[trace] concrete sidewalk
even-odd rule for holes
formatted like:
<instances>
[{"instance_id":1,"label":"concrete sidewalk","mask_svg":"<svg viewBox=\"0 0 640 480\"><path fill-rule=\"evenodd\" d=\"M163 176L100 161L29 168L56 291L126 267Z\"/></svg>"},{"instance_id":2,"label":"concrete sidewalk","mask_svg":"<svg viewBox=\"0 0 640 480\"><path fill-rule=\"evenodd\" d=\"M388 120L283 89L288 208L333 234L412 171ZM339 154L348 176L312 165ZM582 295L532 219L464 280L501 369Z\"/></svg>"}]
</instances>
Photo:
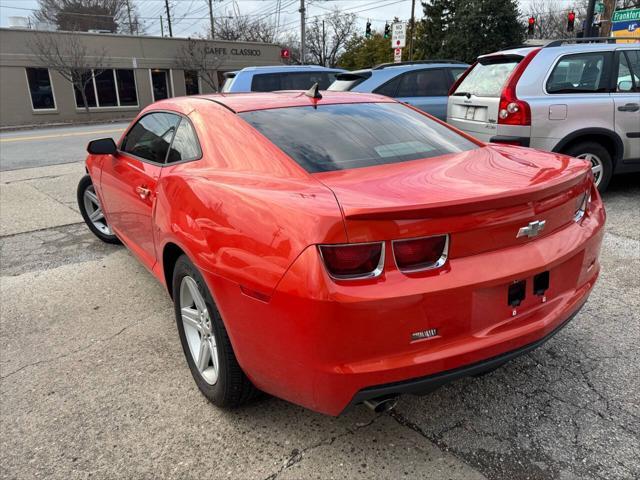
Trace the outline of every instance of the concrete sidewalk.
<instances>
[{"instance_id":1,"label":"concrete sidewalk","mask_svg":"<svg viewBox=\"0 0 640 480\"><path fill-rule=\"evenodd\" d=\"M0 176L0 262L2 269L0 280L0 453L0 478L44 478L53 479L100 478L177 478L286 479L313 478L396 479L401 478L484 479L481 473L389 415L375 415L362 406L339 418L323 416L268 396L240 410L225 413L209 404L195 387L181 350L169 296L125 248L101 243L85 228L75 206L75 187L84 170L82 163L3 172Z\"/></svg>"}]
</instances>

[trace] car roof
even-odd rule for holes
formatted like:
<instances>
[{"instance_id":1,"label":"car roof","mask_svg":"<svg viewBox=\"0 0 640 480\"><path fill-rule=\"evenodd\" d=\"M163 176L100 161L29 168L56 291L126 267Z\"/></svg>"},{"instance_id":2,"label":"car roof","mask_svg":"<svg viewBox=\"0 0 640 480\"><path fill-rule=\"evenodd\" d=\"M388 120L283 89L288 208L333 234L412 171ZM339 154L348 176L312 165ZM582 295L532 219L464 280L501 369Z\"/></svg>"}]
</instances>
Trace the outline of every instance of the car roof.
<instances>
[{"instance_id":1,"label":"car roof","mask_svg":"<svg viewBox=\"0 0 640 480\"><path fill-rule=\"evenodd\" d=\"M197 98L211 101L221 105L237 113L248 111L281 108L330 104L369 103L394 103L395 101L387 97L380 95L364 93L321 91L322 99L315 100L307 96L304 91L281 91L279 92L222 93L198 96Z\"/></svg>"},{"instance_id":2,"label":"car roof","mask_svg":"<svg viewBox=\"0 0 640 480\"><path fill-rule=\"evenodd\" d=\"M246 72L267 73L279 73L294 72L317 71L326 71L331 72L340 71L344 71L343 69L326 67L314 65L276 65L272 66L256 66L246 67L240 70L231 72L237 74Z\"/></svg>"},{"instance_id":3,"label":"car roof","mask_svg":"<svg viewBox=\"0 0 640 480\"><path fill-rule=\"evenodd\" d=\"M566 43L559 45L552 45L548 46L542 45L536 45L516 47L503 50L479 56L478 58L483 58L498 55L514 55L525 56L533 50L542 48L544 51L564 53L578 53L586 51L609 51L627 46L632 46L635 44L611 43Z\"/></svg>"}]
</instances>

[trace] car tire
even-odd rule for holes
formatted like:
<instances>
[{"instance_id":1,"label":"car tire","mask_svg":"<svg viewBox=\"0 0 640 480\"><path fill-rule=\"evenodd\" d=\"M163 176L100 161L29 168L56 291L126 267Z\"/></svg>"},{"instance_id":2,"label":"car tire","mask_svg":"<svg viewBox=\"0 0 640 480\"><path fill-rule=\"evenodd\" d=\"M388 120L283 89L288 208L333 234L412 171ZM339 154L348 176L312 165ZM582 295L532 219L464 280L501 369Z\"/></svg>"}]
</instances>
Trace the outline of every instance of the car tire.
<instances>
[{"instance_id":1,"label":"car tire","mask_svg":"<svg viewBox=\"0 0 640 480\"><path fill-rule=\"evenodd\" d=\"M118 244L122 243L111 230L102 212L102 208L97 196L90 175L85 175L79 182L77 190L77 201L80 212L85 222L93 234L105 243Z\"/></svg>"},{"instance_id":2,"label":"car tire","mask_svg":"<svg viewBox=\"0 0 640 480\"><path fill-rule=\"evenodd\" d=\"M182 255L178 258L174 270L172 282L175 316L181 343L191 373L202 394L213 404L222 408L235 408L247 402L256 396L258 392L242 370L238 362L219 311L200 272L186 256ZM208 349L209 359L199 365L200 354ZM194 324L199 321L199 328Z\"/></svg>"},{"instance_id":3,"label":"car tire","mask_svg":"<svg viewBox=\"0 0 640 480\"><path fill-rule=\"evenodd\" d=\"M602 192L606 190L613 174L613 164L610 152L600 144L596 142L588 141L584 141L575 144L569 147L564 153L571 156L591 161L592 165L592 169L598 190Z\"/></svg>"}]
</instances>

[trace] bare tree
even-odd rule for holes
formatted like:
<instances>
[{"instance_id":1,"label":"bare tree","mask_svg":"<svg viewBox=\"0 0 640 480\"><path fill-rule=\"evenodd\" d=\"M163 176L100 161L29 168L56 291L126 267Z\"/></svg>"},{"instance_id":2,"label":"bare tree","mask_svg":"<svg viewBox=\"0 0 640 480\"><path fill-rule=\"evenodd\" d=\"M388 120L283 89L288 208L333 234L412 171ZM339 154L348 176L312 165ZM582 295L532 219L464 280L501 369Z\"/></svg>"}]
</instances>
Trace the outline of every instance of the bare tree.
<instances>
[{"instance_id":1,"label":"bare tree","mask_svg":"<svg viewBox=\"0 0 640 480\"><path fill-rule=\"evenodd\" d=\"M533 38L538 39L554 39L573 38L581 28L582 23L586 16L586 2L582 1L577 2L575 8L567 8L565 4L555 0L535 0L528 6L528 16L532 16L536 19L536 23ZM574 31L570 32L567 31L568 15L571 10L575 13Z\"/></svg>"},{"instance_id":2,"label":"bare tree","mask_svg":"<svg viewBox=\"0 0 640 480\"><path fill-rule=\"evenodd\" d=\"M346 14L336 9L335 11L325 18L315 17L311 24L307 26L306 41L306 48L311 62L316 63L320 65L333 67L337 65L340 56L344 49L345 45L349 39L356 31L356 18L355 14Z\"/></svg>"},{"instance_id":3,"label":"bare tree","mask_svg":"<svg viewBox=\"0 0 640 480\"><path fill-rule=\"evenodd\" d=\"M217 90L216 80L217 78L217 70L226 58L211 44L203 40L188 39L188 43L180 49L176 58L176 64L179 69L196 71L201 80L205 82L213 91Z\"/></svg>"},{"instance_id":4,"label":"bare tree","mask_svg":"<svg viewBox=\"0 0 640 480\"><path fill-rule=\"evenodd\" d=\"M85 111L89 114L89 106L86 93L86 89L93 79L104 71L105 67L106 49L92 51L75 35L55 35L37 32L28 46L42 65L59 73L63 78L72 83L76 91L80 93Z\"/></svg>"},{"instance_id":5,"label":"bare tree","mask_svg":"<svg viewBox=\"0 0 640 480\"><path fill-rule=\"evenodd\" d=\"M114 32L120 30L129 31L128 14L127 6L129 6L132 14L132 22L140 23L135 6L131 0L121 0L39 0L39 9L33 14L37 20L57 25L58 30L71 31L87 31L91 29L106 30Z\"/></svg>"},{"instance_id":6,"label":"bare tree","mask_svg":"<svg viewBox=\"0 0 640 480\"><path fill-rule=\"evenodd\" d=\"M275 37L275 25L265 20L257 19L244 15L235 15L231 16L225 16L214 18L215 34L216 39L238 41L263 42L268 43L273 42Z\"/></svg>"}]
</instances>

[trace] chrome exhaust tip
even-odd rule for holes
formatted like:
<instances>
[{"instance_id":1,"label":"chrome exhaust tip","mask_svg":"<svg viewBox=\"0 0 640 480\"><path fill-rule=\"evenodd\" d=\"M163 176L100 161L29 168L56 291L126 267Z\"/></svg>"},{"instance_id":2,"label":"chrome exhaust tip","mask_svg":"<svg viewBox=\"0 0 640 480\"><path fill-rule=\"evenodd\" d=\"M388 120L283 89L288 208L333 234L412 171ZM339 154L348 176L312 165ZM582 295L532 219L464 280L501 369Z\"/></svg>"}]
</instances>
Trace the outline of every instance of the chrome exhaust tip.
<instances>
[{"instance_id":1,"label":"chrome exhaust tip","mask_svg":"<svg viewBox=\"0 0 640 480\"><path fill-rule=\"evenodd\" d=\"M386 397L367 400L364 401L363 404L376 413L381 413L392 410L396 405L399 398L395 396L393 397Z\"/></svg>"}]
</instances>

